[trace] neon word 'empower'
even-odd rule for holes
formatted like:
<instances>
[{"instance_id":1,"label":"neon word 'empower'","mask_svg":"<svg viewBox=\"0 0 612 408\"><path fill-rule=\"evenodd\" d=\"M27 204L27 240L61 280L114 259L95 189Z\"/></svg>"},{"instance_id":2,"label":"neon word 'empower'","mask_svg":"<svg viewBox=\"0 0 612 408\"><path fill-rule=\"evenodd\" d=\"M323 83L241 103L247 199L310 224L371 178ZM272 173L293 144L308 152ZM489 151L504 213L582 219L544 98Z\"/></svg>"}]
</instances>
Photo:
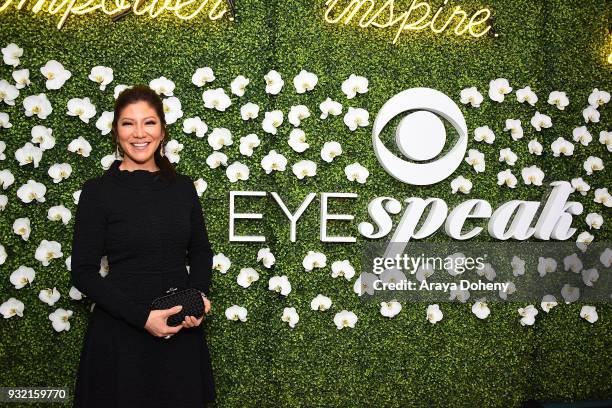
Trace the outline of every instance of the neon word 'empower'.
<instances>
[{"instance_id":1,"label":"neon word 'empower'","mask_svg":"<svg viewBox=\"0 0 612 408\"><path fill-rule=\"evenodd\" d=\"M359 18L358 25L363 28L371 26L384 29L396 26L397 30L393 41L395 45L401 33L407 30L419 31L428 29L438 34L454 26L454 34L460 36L467 33L473 37L480 37L486 34L492 28L487 22L491 16L491 12L487 7L474 12L468 20L468 13L462 10L460 6L456 6L451 10L444 10L449 0L445 0L443 4L432 14L432 6L426 1L413 0L409 8L405 11L395 11L395 0L387 0L383 3L375 0L345 0L338 4L340 0L327 0L324 18L329 23L336 24L343 21L346 26L351 20Z\"/></svg>"},{"instance_id":2,"label":"neon word 'empower'","mask_svg":"<svg viewBox=\"0 0 612 408\"><path fill-rule=\"evenodd\" d=\"M208 15L209 19L214 20L221 18L228 11L226 7L218 11L224 0L218 0L214 2L207 0L136 0L132 3L125 0L86 0L82 1L76 0L37 0L30 10L35 14L42 12L54 15L62 15L56 28L60 29L69 15L83 15L98 10L108 15L112 16L129 9L136 15L142 15L148 13L153 19L166 10L182 20L189 20L200 14L206 6L211 6ZM28 0L5 0L0 7L0 13L12 5L19 10L23 9Z\"/></svg>"}]
</instances>

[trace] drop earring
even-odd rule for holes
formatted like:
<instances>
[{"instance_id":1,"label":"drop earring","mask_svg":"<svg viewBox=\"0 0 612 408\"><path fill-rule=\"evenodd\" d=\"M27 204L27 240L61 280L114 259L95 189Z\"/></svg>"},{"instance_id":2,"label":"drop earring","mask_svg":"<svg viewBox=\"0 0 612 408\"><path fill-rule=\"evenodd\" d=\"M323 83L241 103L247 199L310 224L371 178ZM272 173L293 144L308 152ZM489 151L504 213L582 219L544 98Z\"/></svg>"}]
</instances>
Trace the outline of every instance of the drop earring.
<instances>
[{"instance_id":1,"label":"drop earring","mask_svg":"<svg viewBox=\"0 0 612 408\"><path fill-rule=\"evenodd\" d=\"M164 147L163 142L160 142L160 156L163 157L164 157Z\"/></svg>"}]
</instances>

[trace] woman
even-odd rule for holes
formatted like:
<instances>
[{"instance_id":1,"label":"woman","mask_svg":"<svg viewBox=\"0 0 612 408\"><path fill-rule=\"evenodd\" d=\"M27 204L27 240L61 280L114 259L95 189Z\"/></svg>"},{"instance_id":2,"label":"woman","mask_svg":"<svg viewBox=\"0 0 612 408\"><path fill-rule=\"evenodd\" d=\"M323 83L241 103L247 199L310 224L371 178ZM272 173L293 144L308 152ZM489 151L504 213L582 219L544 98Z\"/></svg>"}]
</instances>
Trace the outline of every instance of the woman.
<instances>
[{"instance_id":1,"label":"woman","mask_svg":"<svg viewBox=\"0 0 612 408\"><path fill-rule=\"evenodd\" d=\"M86 181L83 186L76 211L71 260L71 279L74 286L95 302L83 344L75 389L74 407L131 407L204 407L206 402L215 400L215 390L210 359L202 323L204 316L187 316L179 326L167 326L167 318L180 310L180 305L164 310L150 310L151 301L174 288L178 290L191 287L201 290L205 304L205 314L211 309L210 301L206 298L211 280L212 254L196 189L190 178L176 172L164 153L164 141L167 135L163 104L158 95L147 86L139 85L123 91L116 100L112 130L118 156L119 149L123 151L123 160L116 160L103 175ZM101 257L107 256L109 271L105 277L101 272Z\"/></svg>"}]
</instances>

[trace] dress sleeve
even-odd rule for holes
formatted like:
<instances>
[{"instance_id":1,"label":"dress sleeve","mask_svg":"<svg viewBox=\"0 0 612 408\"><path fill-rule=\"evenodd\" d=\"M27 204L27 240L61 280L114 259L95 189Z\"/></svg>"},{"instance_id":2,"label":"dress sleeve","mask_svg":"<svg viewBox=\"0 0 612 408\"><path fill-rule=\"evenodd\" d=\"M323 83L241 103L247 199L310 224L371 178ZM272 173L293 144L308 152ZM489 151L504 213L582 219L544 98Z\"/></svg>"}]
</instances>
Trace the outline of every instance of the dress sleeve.
<instances>
[{"instance_id":1,"label":"dress sleeve","mask_svg":"<svg viewBox=\"0 0 612 408\"><path fill-rule=\"evenodd\" d=\"M82 188L76 212L73 236L71 260L71 284L115 317L123 319L132 325L140 329L144 328L150 312L149 308L133 301L124 293L106 278L100 275L100 262L105 250L106 218L101 204L98 198L99 189L93 179L86 181Z\"/></svg>"},{"instance_id":2,"label":"dress sleeve","mask_svg":"<svg viewBox=\"0 0 612 408\"><path fill-rule=\"evenodd\" d=\"M193 203L191 213L191 235L188 250L189 272L189 280L191 287L195 288L207 295L210 287L212 274L213 252L209 241L202 211L201 204L194 185L191 181L191 198Z\"/></svg>"}]
</instances>

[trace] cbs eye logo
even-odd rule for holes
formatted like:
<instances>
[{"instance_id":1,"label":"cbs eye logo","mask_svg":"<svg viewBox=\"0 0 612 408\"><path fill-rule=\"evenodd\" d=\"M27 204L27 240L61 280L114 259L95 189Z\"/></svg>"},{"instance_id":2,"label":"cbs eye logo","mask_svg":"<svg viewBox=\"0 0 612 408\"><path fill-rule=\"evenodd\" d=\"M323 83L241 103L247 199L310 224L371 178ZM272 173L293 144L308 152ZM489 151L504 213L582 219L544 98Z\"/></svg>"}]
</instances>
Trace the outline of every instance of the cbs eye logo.
<instances>
[{"instance_id":1,"label":"cbs eye logo","mask_svg":"<svg viewBox=\"0 0 612 408\"><path fill-rule=\"evenodd\" d=\"M378 160L384 169L397 180L414 185L430 185L445 179L453 173L462 162L467 148L467 127L465 119L458 106L445 93L429 88L411 88L398 93L386 102L379 111L373 125L373 147ZM379 137L386 124L396 116L407 111L413 111L402 118L396 130L395 141L401 153L413 162L398 157L385 146ZM444 156L431 161L443 151L446 143L446 130L440 116L447 120L458 132L458 142Z\"/></svg>"}]
</instances>

